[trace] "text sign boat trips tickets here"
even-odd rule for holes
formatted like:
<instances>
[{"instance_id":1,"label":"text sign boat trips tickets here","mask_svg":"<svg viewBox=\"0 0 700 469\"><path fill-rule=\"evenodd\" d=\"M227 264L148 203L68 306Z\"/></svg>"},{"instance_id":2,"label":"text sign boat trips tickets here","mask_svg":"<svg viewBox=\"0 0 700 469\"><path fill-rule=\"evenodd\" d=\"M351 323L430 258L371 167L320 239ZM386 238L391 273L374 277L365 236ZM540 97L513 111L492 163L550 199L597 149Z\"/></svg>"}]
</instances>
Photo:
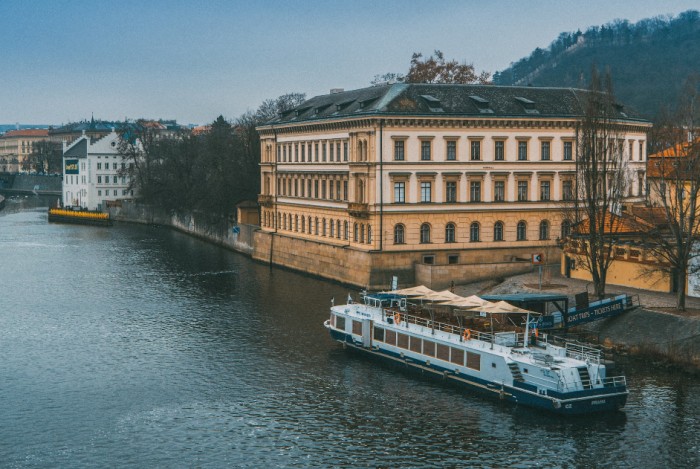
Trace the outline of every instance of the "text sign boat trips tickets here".
<instances>
[{"instance_id":1,"label":"text sign boat trips tickets here","mask_svg":"<svg viewBox=\"0 0 700 469\"><path fill-rule=\"evenodd\" d=\"M594 348L569 342L555 342L555 338L536 329L536 313L516 307L504 301L492 303L475 296L463 298L448 292L435 292L424 287L361 295L362 301L357 303L348 298L348 304L331 307L330 317L324 324L333 339L348 347L451 380L467 388L508 401L563 414L579 414L617 410L625 405L628 393L625 376L607 377L600 351Z\"/></svg>"}]
</instances>

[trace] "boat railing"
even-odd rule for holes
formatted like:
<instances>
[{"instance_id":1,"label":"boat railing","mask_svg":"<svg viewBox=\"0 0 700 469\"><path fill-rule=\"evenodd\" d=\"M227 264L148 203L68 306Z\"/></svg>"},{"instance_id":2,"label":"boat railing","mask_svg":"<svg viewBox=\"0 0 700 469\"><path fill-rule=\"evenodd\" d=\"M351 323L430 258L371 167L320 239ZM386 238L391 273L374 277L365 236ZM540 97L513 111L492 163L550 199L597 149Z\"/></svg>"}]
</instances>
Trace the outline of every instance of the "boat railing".
<instances>
[{"instance_id":1,"label":"boat railing","mask_svg":"<svg viewBox=\"0 0 700 469\"><path fill-rule=\"evenodd\" d=\"M603 381L604 388L605 387L617 387L626 386L626 377L624 376L615 376L613 377L606 377Z\"/></svg>"},{"instance_id":2,"label":"boat railing","mask_svg":"<svg viewBox=\"0 0 700 469\"><path fill-rule=\"evenodd\" d=\"M456 335L465 338L475 339L487 342L491 342L495 336L492 334L451 324L434 321L423 317L411 315L407 313L388 309L383 309L383 319L386 321L390 319L392 323L396 324L400 326L412 324L437 331ZM522 334L518 334L518 340L523 341Z\"/></svg>"},{"instance_id":3,"label":"boat railing","mask_svg":"<svg viewBox=\"0 0 700 469\"><path fill-rule=\"evenodd\" d=\"M567 357L583 361L586 361L596 363L600 363L601 355L601 351L595 348L588 346L567 341L565 343L566 353Z\"/></svg>"}]
</instances>

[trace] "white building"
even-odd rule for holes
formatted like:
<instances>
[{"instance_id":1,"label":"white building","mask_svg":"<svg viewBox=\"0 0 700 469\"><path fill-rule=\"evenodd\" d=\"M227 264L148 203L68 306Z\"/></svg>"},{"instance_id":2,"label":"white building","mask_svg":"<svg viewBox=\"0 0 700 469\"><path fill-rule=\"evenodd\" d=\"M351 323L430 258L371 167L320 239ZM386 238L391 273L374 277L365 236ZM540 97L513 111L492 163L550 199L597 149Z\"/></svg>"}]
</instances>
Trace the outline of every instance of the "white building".
<instances>
[{"instance_id":1,"label":"white building","mask_svg":"<svg viewBox=\"0 0 700 469\"><path fill-rule=\"evenodd\" d=\"M63 165L64 169L63 190L63 205L68 206L77 206L86 208L90 210L103 210L107 201L111 201L129 199L133 197L133 191L129 189L129 178L125 171L126 165L118 151L119 135L113 131L106 136L96 139L84 135L69 144L63 143Z\"/></svg>"}]
</instances>

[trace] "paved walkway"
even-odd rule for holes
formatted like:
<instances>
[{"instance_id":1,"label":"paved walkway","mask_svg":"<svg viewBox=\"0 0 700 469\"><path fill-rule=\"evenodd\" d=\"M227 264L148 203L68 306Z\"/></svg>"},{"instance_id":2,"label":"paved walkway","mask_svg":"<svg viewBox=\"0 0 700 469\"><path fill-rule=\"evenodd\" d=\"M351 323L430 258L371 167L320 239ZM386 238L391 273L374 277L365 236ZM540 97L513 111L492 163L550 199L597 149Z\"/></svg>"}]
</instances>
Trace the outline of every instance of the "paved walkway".
<instances>
[{"instance_id":1,"label":"paved walkway","mask_svg":"<svg viewBox=\"0 0 700 469\"><path fill-rule=\"evenodd\" d=\"M538 289L538 270L528 273L506 278L503 282L487 281L455 286L454 292L462 296L485 294L539 293L565 294L570 297L570 304L574 304L574 295L579 292L588 291L592 299L594 289L591 282L582 280L565 278L558 272L558 265L543 267L543 290ZM640 305L647 309L656 309L691 317L700 317L700 298L686 297L686 304L687 310L684 314L666 310L676 306L676 294L655 292L614 285L607 285L606 294L620 294L639 295Z\"/></svg>"}]
</instances>

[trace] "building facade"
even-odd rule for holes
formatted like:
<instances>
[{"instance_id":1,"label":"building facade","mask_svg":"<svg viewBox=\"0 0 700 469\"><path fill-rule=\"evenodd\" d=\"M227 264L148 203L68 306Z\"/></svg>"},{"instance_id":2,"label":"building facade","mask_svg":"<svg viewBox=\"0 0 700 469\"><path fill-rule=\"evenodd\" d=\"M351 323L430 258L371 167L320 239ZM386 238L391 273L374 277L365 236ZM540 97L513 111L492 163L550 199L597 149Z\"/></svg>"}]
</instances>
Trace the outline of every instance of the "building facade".
<instances>
[{"instance_id":1,"label":"building facade","mask_svg":"<svg viewBox=\"0 0 700 469\"><path fill-rule=\"evenodd\" d=\"M572 196L576 163L576 129L582 118L585 90L469 85L404 84L400 83L314 97L258 129L261 139L261 229L256 240L256 258L357 285L376 288L387 287L395 274L403 285L415 281L415 263L461 272L455 283L468 282L483 266L529 259L533 253L555 253L562 230L562 204ZM650 124L619 105L620 145L624 145L631 179L630 202L644 197L646 132Z\"/></svg>"},{"instance_id":2,"label":"building facade","mask_svg":"<svg viewBox=\"0 0 700 469\"><path fill-rule=\"evenodd\" d=\"M92 210L102 210L107 202L133 198L133 192L129 187L129 180L127 168L118 150L119 136L113 129L109 134L96 139L86 135L80 137L69 144L63 142L63 205L82 207Z\"/></svg>"},{"instance_id":3,"label":"building facade","mask_svg":"<svg viewBox=\"0 0 700 469\"><path fill-rule=\"evenodd\" d=\"M19 129L17 130L12 130L0 135L0 172L17 173L23 171L23 165L32 153L36 142L49 139L49 129Z\"/></svg>"}]
</instances>

